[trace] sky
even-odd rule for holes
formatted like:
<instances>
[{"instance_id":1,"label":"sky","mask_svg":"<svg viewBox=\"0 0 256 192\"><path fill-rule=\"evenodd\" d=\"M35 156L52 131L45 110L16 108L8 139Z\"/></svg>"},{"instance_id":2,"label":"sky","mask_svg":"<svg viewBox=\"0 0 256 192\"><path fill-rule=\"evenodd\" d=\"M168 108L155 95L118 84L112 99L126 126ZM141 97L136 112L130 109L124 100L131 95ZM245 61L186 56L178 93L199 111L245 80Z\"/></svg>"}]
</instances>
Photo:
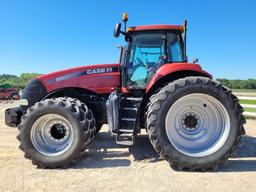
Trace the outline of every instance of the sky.
<instances>
[{"instance_id":1,"label":"sky","mask_svg":"<svg viewBox=\"0 0 256 192\"><path fill-rule=\"evenodd\" d=\"M73 67L94 64L118 63L119 55L118 44L124 45L125 43L122 37L118 39L113 38L114 24L121 21L123 12L127 12L129 16L128 26L155 24L183 24L184 19L188 19L187 51L190 62L197 57L203 68L213 74L215 78L241 79L256 78L256 21L256 0L184 0L180 1L174 0L72 0L0 0L0 74L6 73L19 75L25 72L35 72L43 74Z\"/></svg>"}]
</instances>

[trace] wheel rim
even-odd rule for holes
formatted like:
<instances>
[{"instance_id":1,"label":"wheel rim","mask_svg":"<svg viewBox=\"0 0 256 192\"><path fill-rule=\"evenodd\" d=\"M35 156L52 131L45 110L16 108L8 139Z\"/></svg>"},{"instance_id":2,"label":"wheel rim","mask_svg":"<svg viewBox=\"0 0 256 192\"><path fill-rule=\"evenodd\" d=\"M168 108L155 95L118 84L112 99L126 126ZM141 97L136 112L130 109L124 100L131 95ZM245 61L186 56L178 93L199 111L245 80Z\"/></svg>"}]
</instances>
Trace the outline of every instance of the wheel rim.
<instances>
[{"instance_id":1,"label":"wheel rim","mask_svg":"<svg viewBox=\"0 0 256 192\"><path fill-rule=\"evenodd\" d=\"M73 130L71 125L68 120L64 117L56 114L48 114L40 117L35 121L32 127L30 135L31 140L36 150L42 154L49 156L54 156L59 155L63 153L69 149L73 140Z\"/></svg>"},{"instance_id":2,"label":"wheel rim","mask_svg":"<svg viewBox=\"0 0 256 192\"><path fill-rule=\"evenodd\" d=\"M188 156L195 157L202 157L210 155L214 153L220 149L224 144L228 137L230 130L230 119L227 111L221 102L215 98L209 95L200 93L194 93L182 97L175 102L174 103L169 110L166 117L165 124L166 132L169 140L176 150Z\"/></svg>"}]
</instances>

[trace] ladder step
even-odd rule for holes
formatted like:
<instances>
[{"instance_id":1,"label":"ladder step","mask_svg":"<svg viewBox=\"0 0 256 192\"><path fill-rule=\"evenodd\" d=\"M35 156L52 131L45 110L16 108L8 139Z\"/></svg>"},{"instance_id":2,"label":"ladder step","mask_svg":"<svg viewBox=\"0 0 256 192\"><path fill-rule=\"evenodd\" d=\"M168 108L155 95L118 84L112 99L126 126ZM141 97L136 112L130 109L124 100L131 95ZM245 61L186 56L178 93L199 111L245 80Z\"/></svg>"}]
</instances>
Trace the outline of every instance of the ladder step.
<instances>
[{"instance_id":1,"label":"ladder step","mask_svg":"<svg viewBox=\"0 0 256 192\"><path fill-rule=\"evenodd\" d=\"M126 121L131 121L135 122L137 120L134 118L121 118L121 120Z\"/></svg>"},{"instance_id":2,"label":"ladder step","mask_svg":"<svg viewBox=\"0 0 256 192\"><path fill-rule=\"evenodd\" d=\"M119 129L118 131L121 133L133 133L133 130L131 129Z\"/></svg>"},{"instance_id":3,"label":"ladder step","mask_svg":"<svg viewBox=\"0 0 256 192\"><path fill-rule=\"evenodd\" d=\"M126 110L137 111L138 108L134 107L125 107L122 109Z\"/></svg>"},{"instance_id":4,"label":"ladder step","mask_svg":"<svg viewBox=\"0 0 256 192\"><path fill-rule=\"evenodd\" d=\"M116 137L116 142L117 144L129 146L134 145L134 136L124 134L120 135L117 134Z\"/></svg>"},{"instance_id":5,"label":"ladder step","mask_svg":"<svg viewBox=\"0 0 256 192\"><path fill-rule=\"evenodd\" d=\"M126 100L135 101L142 101L143 98L139 98L131 97L127 97Z\"/></svg>"}]
</instances>

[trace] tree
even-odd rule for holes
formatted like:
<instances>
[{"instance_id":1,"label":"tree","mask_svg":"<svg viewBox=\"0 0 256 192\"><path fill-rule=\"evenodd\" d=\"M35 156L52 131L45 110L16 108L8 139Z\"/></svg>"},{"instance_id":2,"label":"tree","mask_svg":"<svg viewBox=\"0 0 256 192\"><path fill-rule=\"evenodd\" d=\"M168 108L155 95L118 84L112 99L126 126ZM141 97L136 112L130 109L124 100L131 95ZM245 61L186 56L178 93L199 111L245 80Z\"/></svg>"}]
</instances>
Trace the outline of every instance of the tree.
<instances>
[{"instance_id":1,"label":"tree","mask_svg":"<svg viewBox=\"0 0 256 192\"><path fill-rule=\"evenodd\" d=\"M41 74L35 73L22 73L19 77L15 75L4 74L0 75L0 87L7 88L13 87L20 88L24 88L28 81L36 77Z\"/></svg>"},{"instance_id":2,"label":"tree","mask_svg":"<svg viewBox=\"0 0 256 192\"><path fill-rule=\"evenodd\" d=\"M219 81L226 86L232 89L256 89L256 79L241 80L237 79L235 80L221 79L217 79L217 81Z\"/></svg>"}]
</instances>

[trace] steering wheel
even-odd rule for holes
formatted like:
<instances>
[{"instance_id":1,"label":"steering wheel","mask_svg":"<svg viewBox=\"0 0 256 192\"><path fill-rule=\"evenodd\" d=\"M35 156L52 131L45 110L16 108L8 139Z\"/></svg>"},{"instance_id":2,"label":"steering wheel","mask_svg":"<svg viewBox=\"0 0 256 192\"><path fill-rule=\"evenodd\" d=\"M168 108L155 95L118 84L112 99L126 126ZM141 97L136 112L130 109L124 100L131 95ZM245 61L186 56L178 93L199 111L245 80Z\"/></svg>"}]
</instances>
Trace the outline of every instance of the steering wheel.
<instances>
[{"instance_id":1,"label":"steering wheel","mask_svg":"<svg viewBox=\"0 0 256 192\"><path fill-rule=\"evenodd\" d=\"M145 66L144 62L138 57L136 58L138 65L137 63L136 67L139 66L137 67L141 66Z\"/></svg>"},{"instance_id":2,"label":"steering wheel","mask_svg":"<svg viewBox=\"0 0 256 192\"><path fill-rule=\"evenodd\" d=\"M148 62L144 63L139 57L136 57L135 62L136 60L136 65L133 66L133 74L131 74L130 78L132 77L136 70L137 70L141 67L143 67L147 72L147 74L145 78L144 82L145 84L152 75L155 71L157 69L154 69L154 66L159 64L161 60L161 58L159 58L159 59L156 63L154 62ZM136 85L135 81L134 84L135 85Z\"/></svg>"},{"instance_id":3,"label":"steering wheel","mask_svg":"<svg viewBox=\"0 0 256 192\"><path fill-rule=\"evenodd\" d=\"M136 61L136 65L133 66L133 70L134 72L140 67L145 67L146 69L146 66L142 60L138 57L134 60Z\"/></svg>"}]
</instances>

